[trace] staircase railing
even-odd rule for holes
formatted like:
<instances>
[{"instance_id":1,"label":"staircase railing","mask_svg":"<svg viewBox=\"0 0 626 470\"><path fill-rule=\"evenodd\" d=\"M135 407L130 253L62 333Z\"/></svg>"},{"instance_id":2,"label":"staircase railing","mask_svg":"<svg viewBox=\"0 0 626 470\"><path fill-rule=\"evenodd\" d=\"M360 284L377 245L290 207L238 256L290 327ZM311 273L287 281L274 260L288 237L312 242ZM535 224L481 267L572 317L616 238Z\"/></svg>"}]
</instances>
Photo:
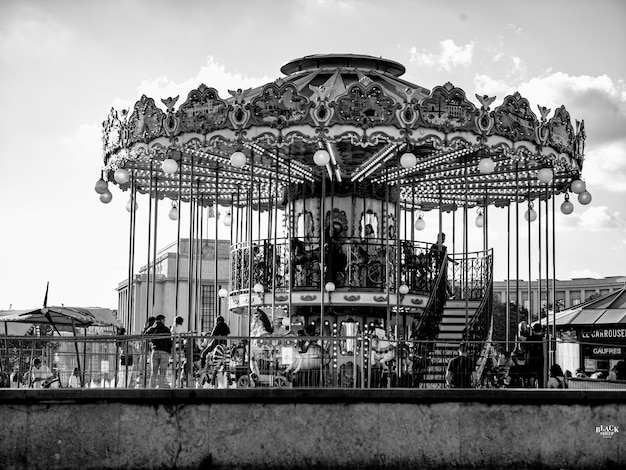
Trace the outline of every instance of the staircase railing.
<instances>
[{"instance_id":1,"label":"staircase railing","mask_svg":"<svg viewBox=\"0 0 626 470\"><path fill-rule=\"evenodd\" d=\"M429 340L434 340L439 332L439 328L447 295L447 262L448 258L447 251L442 256L443 260L440 267L427 303L417 325L413 328L412 335L412 339Z\"/></svg>"},{"instance_id":2,"label":"staircase railing","mask_svg":"<svg viewBox=\"0 0 626 470\"><path fill-rule=\"evenodd\" d=\"M484 279L484 295L470 323L463 333L464 340L468 342L472 351L467 352L477 355L482 347L482 343L489 339L492 326L492 308L493 286L493 256L492 249L485 253L486 257ZM484 365L481 360L480 368L484 370Z\"/></svg>"}]
</instances>

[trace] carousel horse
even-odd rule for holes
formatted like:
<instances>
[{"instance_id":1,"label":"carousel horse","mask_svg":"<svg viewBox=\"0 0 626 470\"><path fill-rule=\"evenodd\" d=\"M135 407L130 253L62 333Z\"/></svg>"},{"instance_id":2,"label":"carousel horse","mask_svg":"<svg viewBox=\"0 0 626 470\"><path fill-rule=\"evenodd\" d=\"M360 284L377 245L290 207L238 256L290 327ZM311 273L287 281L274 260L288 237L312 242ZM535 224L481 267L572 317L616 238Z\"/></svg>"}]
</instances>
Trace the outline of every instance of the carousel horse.
<instances>
[{"instance_id":1,"label":"carousel horse","mask_svg":"<svg viewBox=\"0 0 626 470\"><path fill-rule=\"evenodd\" d=\"M275 349L274 345L282 350L289 349L289 352L285 351L285 355L291 357L290 365L286 368L285 373L294 374L302 370L306 370L320 368L323 355L321 346L314 341L301 337L297 338L294 335L293 340L286 340L282 345L280 340L272 340L273 332L272 324L264 310L258 309L252 315L250 331L250 336L256 339L252 339L250 349L250 365L251 373L258 377L259 371L259 362L268 358L270 349Z\"/></svg>"},{"instance_id":2,"label":"carousel horse","mask_svg":"<svg viewBox=\"0 0 626 470\"><path fill-rule=\"evenodd\" d=\"M372 366L376 366L380 365L385 370L389 369L391 364L395 360L396 354L396 347L391 341L387 340L384 330L381 328L376 328L375 332L371 340L371 362Z\"/></svg>"}]
</instances>

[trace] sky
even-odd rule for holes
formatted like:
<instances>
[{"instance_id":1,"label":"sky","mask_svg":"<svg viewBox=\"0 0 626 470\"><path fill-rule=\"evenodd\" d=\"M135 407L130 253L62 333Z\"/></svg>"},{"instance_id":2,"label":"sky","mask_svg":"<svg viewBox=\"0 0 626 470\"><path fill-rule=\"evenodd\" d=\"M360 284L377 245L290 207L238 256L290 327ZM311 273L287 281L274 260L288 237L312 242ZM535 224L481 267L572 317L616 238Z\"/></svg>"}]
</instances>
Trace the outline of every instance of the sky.
<instances>
[{"instance_id":1,"label":"sky","mask_svg":"<svg viewBox=\"0 0 626 470\"><path fill-rule=\"evenodd\" d=\"M0 226L0 310L40 307L49 281L48 305L117 307L117 285L128 277L129 216L125 208L129 196L114 186L112 203L102 205L93 189L102 167L101 130L110 109L129 108L144 94L159 99L181 94L181 104L189 91L204 83L229 98L227 90L261 85L281 77L280 67L295 58L313 54L334 53L368 54L394 60L406 66L405 80L430 89L449 81L465 90L468 98L478 106L475 94L497 96L494 108L507 95L519 90L536 112L538 104L554 109L564 104L573 119L585 119L587 138L583 176L593 200L587 207L576 203L573 215L557 215L556 278L626 276L626 62L623 51L626 41L626 1L539 0L519 1L314 0L140 1L1 0L0 5L0 198L3 220ZM496 280L507 278L506 210L494 209L490 217L489 243L494 247ZM138 222L136 267L145 264L146 216L143 224ZM176 240L175 227L159 227L159 247ZM428 214L424 240L434 242L437 216ZM521 267L521 278L528 279L527 267ZM139 198L140 210L147 207L147 200ZM521 233L520 245L528 243Z\"/></svg>"}]
</instances>

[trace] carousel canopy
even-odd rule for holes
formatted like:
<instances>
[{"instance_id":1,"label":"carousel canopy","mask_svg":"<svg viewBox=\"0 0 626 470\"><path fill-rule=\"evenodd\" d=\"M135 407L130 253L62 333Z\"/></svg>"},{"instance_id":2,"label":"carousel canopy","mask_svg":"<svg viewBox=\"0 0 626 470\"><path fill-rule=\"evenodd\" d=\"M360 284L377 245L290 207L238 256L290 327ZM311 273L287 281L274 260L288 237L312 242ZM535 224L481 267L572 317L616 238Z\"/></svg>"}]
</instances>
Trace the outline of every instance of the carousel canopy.
<instances>
[{"instance_id":1,"label":"carousel canopy","mask_svg":"<svg viewBox=\"0 0 626 470\"><path fill-rule=\"evenodd\" d=\"M579 326L602 325L626 323L626 286L618 291L591 300L572 308L556 313L556 326ZM546 324L546 319L544 318L541 323Z\"/></svg>"},{"instance_id":2,"label":"carousel canopy","mask_svg":"<svg viewBox=\"0 0 626 470\"><path fill-rule=\"evenodd\" d=\"M449 82L430 90L402 79L405 67L391 60L361 55L333 54L308 56L288 62L281 70L285 76L255 89L229 90L230 97L222 98L215 89L203 84L191 91L178 107L179 96L160 99L161 107L152 97L142 96L130 110L111 110L103 124L104 180L118 184L124 191L134 184L137 191L161 198L196 200L203 204L244 204L246 197L237 197L252 188L255 200L264 203L299 185L318 183L322 177L346 184L392 185L401 202L426 209L442 206L497 204L547 197L548 187L556 193L566 192L582 170L585 138L584 121L573 124L564 105L553 111L539 105L535 108L517 92L496 103L496 96L475 94L476 103L467 98L466 92ZM328 162L315 162L314 155L320 149L328 151Z\"/></svg>"}]
</instances>

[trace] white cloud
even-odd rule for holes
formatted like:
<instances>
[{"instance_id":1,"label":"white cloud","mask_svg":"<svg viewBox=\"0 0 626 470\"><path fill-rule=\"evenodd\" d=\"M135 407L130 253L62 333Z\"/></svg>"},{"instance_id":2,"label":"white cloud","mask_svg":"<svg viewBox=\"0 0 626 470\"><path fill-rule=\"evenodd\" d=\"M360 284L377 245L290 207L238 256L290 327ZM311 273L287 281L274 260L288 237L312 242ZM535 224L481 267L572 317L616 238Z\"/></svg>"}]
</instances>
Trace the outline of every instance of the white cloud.
<instances>
[{"instance_id":1,"label":"white cloud","mask_svg":"<svg viewBox=\"0 0 626 470\"><path fill-rule=\"evenodd\" d=\"M33 61L42 61L48 63L54 61L72 45L73 34L53 18L40 10L24 4L18 4L14 11L9 13L5 12L7 16L0 28L0 61L14 66Z\"/></svg>"},{"instance_id":2,"label":"white cloud","mask_svg":"<svg viewBox=\"0 0 626 470\"><path fill-rule=\"evenodd\" d=\"M515 89L510 83L509 81L496 79L487 75L481 74L476 74L474 77L474 86L477 94L482 95L486 94L490 96L496 96L497 99L492 108L502 103L504 97L513 93Z\"/></svg>"},{"instance_id":3,"label":"white cloud","mask_svg":"<svg viewBox=\"0 0 626 470\"><path fill-rule=\"evenodd\" d=\"M580 270L575 270L571 272L570 271L569 278L573 279L588 278L601 279L605 277L594 271L592 271L588 269L584 269Z\"/></svg>"},{"instance_id":4,"label":"white cloud","mask_svg":"<svg viewBox=\"0 0 626 470\"><path fill-rule=\"evenodd\" d=\"M246 89L260 86L273 80L268 77L245 77L240 74L227 71L224 66L216 62L212 56L208 56L206 65L202 66L195 76L179 83L171 80L166 76L161 76L144 80L138 87L138 97L143 94L154 99L157 106L165 108L160 100L165 98L179 96L176 108L186 101L188 93L197 88L202 84L217 90L221 99L231 98L227 90ZM128 109L134 105L135 101L130 101L126 99L116 99L112 105L116 110Z\"/></svg>"},{"instance_id":5,"label":"white cloud","mask_svg":"<svg viewBox=\"0 0 626 470\"><path fill-rule=\"evenodd\" d=\"M514 56L513 58L512 56L513 66L513 73L522 74L526 73L526 69L525 65L520 57Z\"/></svg>"},{"instance_id":6,"label":"white cloud","mask_svg":"<svg viewBox=\"0 0 626 470\"><path fill-rule=\"evenodd\" d=\"M572 214L568 217L572 217L576 222L576 227L581 230L596 232L617 230L626 228L626 220L619 211L610 211L609 207L605 206L591 206L580 214Z\"/></svg>"},{"instance_id":7,"label":"white cloud","mask_svg":"<svg viewBox=\"0 0 626 470\"><path fill-rule=\"evenodd\" d=\"M427 53L426 51L418 52L416 47L410 48L410 61L422 65L444 70L449 71L454 67L463 66L467 67L471 64L474 48L473 42L461 46L457 46L452 39L447 39L440 42L441 50L439 54Z\"/></svg>"}]
</instances>

